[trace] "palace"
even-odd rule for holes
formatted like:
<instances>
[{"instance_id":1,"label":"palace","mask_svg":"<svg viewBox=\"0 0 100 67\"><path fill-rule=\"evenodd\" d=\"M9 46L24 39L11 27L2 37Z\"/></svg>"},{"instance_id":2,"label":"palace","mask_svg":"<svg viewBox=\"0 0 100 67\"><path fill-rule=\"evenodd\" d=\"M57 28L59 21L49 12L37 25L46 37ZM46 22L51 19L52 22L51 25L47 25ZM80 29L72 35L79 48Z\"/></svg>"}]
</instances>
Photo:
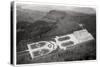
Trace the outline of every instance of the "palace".
<instances>
[{"instance_id":1,"label":"palace","mask_svg":"<svg viewBox=\"0 0 100 67\"><path fill-rule=\"evenodd\" d=\"M84 42L95 39L93 37L86 29L81 29L83 30L74 31L73 33L61 36L57 36L54 38L55 42L53 41L41 41L29 44L27 44L29 53L30 53L32 59L34 59L34 58L46 55L52 52L58 48L58 47L63 50L66 50L68 46L69 47L70 47L78 44Z\"/></svg>"}]
</instances>

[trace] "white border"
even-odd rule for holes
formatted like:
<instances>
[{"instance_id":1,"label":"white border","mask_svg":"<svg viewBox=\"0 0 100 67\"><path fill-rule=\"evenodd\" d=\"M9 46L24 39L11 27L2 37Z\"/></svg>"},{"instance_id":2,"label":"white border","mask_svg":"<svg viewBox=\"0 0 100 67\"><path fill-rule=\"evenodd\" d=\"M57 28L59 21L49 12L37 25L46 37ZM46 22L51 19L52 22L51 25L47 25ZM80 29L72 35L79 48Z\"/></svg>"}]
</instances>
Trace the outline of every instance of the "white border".
<instances>
[{"instance_id":1,"label":"white border","mask_svg":"<svg viewBox=\"0 0 100 67\"><path fill-rule=\"evenodd\" d=\"M50 3L48 2L53 3L64 3L73 4L77 4L77 2L83 5L96 5L97 10L96 14L97 12L97 61L99 62L88 61L82 62L84 61L80 62L73 62L75 63L71 62L61 63L57 63L47 64L49 63L45 64L30 65L20 66L21 67L34 67L32 66L37 67L67 67L65 66L70 67L76 67L74 66L79 67L90 67L88 66L95 67L100 67L100 0L31 0L31 1L35 2L33 1L39 2L43 2ZM10 63L10 5L11 1L14 1L12 0L0 0L0 9L1 7L0 14L0 19L1 17L0 21L1 25L0 23L0 45L1 43L0 48L0 67L13 67ZM23 0L18 0L21 1ZM30 0L26 0L29 1L30 1ZM89 2L90 1L92 2Z\"/></svg>"},{"instance_id":2,"label":"white border","mask_svg":"<svg viewBox=\"0 0 100 67\"><path fill-rule=\"evenodd\" d=\"M38 63L32 64L18 64L20 65L16 64L17 59L16 61L16 59L17 55L16 57L16 32L15 34L16 30L16 4L19 3L29 4L33 4L36 5L34 4L43 5L49 5L62 6L68 6L81 7L88 7L96 9L98 7L95 5L82 5L78 3L79 4L75 3L77 4L70 4L66 3L68 4L64 3L55 3L43 2L29 1L14 1L14 12L15 10L14 15L14 58L15 56L14 61L14 66L26 66L31 65L29 66L36 65L37 67ZM91 61L94 62L97 60L82 60L84 61L79 62L81 61L73 61L69 62L71 61L67 62L67 64L72 62L79 63L83 63ZM66 64L66 62L50 62L49 64L47 63L40 63L38 64L45 65L43 64L47 65L45 64L49 65L57 63L60 64L58 63L62 64Z\"/></svg>"},{"instance_id":3,"label":"white border","mask_svg":"<svg viewBox=\"0 0 100 67\"><path fill-rule=\"evenodd\" d=\"M16 3L18 3L22 4L20 3L25 4L32 4L36 5L34 4L39 5L51 5L58 6L56 5L61 6L67 6L80 7L85 7L96 8L98 6L94 5L87 5L89 4L85 5L77 3L75 4L67 3L63 3L59 2L61 3L56 3L44 2L38 2L32 1L28 0L30 1L16 1Z\"/></svg>"}]
</instances>

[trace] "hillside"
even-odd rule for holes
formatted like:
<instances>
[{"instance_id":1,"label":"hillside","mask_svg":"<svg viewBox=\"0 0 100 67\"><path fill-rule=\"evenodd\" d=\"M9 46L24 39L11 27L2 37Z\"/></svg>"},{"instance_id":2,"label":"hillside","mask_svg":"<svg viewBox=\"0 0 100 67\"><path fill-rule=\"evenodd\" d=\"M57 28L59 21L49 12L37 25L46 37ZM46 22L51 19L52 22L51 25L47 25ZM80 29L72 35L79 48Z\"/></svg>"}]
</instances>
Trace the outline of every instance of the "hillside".
<instances>
[{"instance_id":1,"label":"hillside","mask_svg":"<svg viewBox=\"0 0 100 67\"><path fill-rule=\"evenodd\" d=\"M95 38L96 36L96 14L90 14L79 12L72 11L68 10L64 11L55 10L51 10L48 12L39 11L35 10L27 9L18 9L17 12L17 25L18 29L16 30L21 29L21 31L17 32L17 41L18 39L17 46L17 52L24 51L22 50L27 50L27 43L31 43L35 41L44 40L48 40L55 36L58 36L70 33L76 30L83 29L78 25L80 24L84 24L84 28L86 28ZM53 55L49 55L45 56L45 58L41 57L43 58L34 59L36 60L31 60L28 52L27 51L24 55L24 53L20 55L18 53L17 61L18 59L17 63L19 64L24 63L29 63L46 62L50 62L54 61L54 62L58 61L62 61L77 60L81 60L94 59L96 58L95 53L96 49L96 45L95 41L96 40L92 41L77 45L77 46L70 48L64 52L56 53L56 51Z\"/></svg>"}]
</instances>

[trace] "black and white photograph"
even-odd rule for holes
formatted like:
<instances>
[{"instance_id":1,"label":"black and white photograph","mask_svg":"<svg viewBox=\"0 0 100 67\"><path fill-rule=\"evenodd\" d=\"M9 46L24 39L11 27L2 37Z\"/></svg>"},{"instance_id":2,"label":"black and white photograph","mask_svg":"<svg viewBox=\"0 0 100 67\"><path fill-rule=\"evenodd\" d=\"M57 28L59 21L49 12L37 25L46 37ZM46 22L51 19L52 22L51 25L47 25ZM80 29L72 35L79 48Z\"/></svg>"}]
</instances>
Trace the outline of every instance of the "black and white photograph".
<instances>
[{"instance_id":1,"label":"black and white photograph","mask_svg":"<svg viewBox=\"0 0 100 67\"><path fill-rule=\"evenodd\" d=\"M64 62L81 61L96 60L96 9L94 8L82 6L78 6L60 5L54 5L50 4L46 5L40 4L35 4L34 2L30 4L28 3L16 3L15 7L16 9L17 10L11 12L16 12L16 24L14 21L14 23L16 26L16 44L13 45L16 46L16 64L28 64L43 63L60 62Z\"/></svg>"}]
</instances>

